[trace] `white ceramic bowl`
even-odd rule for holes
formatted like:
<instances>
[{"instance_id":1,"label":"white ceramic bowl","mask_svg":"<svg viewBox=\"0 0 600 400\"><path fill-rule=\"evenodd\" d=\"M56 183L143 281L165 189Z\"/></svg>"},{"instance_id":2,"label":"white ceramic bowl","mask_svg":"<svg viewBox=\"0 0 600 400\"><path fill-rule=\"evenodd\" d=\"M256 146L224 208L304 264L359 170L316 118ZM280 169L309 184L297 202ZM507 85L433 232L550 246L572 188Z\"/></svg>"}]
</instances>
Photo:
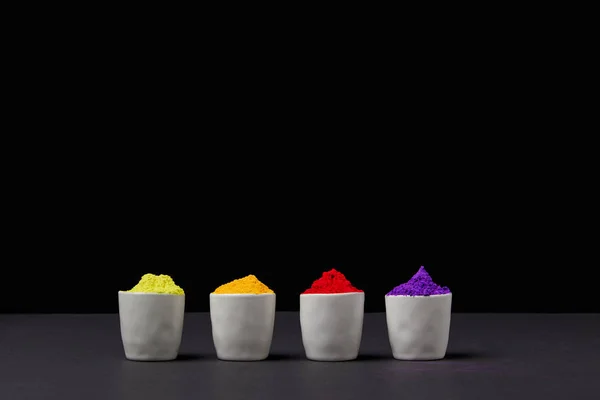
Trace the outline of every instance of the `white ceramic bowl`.
<instances>
[{"instance_id":1,"label":"white ceramic bowl","mask_svg":"<svg viewBox=\"0 0 600 400\"><path fill-rule=\"evenodd\" d=\"M182 336L185 306L185 295L179 295L144 293L126 292L120 291L118 294L121 335L126 358L130 360L143 361L165 361L177 358Z\"/></svg>"},{"instance_id":2,"label":"white ceramic bowl","mask_svg":"<svg viewBox=\"0 0 600 400\"><path fill-rule=\"evenodd\" d=\"M210 313L214 346L219 359L230 361L257 361L266 359L269 355L273 334L275 315L276 298L275 294L218 294L210 293Z\"/></svg>"},{"instance_id":3,"label":"white ceramic bowl","mask_svg":"<svg viewBox=\"0 0 600 400\"><path fill-rule=\"evenodd\" d=\"M300 320L303 345L308 359L318 361L346 361L356 359L359 351L362 335L364 312L364 292L355 292L353 293L329 294L300 294Z\"/></svg>"},{"instance_id":4,"label":"white ceramic bowl","mask_svg":"<svg viewBox=\"0 0 600 400\"><path fill-rule=\"evenodd\" d=\"M447 294L427 296L385 296L386 316L389 339L394 359L402 360L435 360L444 358L446 353L448 343L451 317L451 311L452 293Z\"/></svg>"}]
</instances>

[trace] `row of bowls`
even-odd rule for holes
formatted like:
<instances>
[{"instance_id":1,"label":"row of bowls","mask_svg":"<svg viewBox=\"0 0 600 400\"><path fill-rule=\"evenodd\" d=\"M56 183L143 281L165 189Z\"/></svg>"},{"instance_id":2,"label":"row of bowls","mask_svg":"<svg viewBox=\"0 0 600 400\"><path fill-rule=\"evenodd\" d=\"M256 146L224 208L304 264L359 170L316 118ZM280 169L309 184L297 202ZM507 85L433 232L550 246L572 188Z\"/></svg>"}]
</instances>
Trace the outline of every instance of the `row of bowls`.
<instances>
[{"instance_id":1,"label":"row of bowls","mask_svg":"<svg viewBox=\"0 0 600 400\"><path fill-rule=\"evenodd\" d=\"M119 292L119 309L121 333L126 359L141 361L165 361L177 358L181 341L184 319L185 295L178 295ZM232 361L257 361L266 359L270 353L275 317L276 294L214 294L210 293L210 313L214 346L218 359ZM309 360L322 361L349 361L357 358L362 337L364 309L364 292L336 294L300 294L300 317L302 340L306 356ZM443 295L425 296L386 296L385 301L388 335L394 358L402 360L432 360L444 358L447 349L450 325L452 293Z\"/></svg>"}]
</instances>

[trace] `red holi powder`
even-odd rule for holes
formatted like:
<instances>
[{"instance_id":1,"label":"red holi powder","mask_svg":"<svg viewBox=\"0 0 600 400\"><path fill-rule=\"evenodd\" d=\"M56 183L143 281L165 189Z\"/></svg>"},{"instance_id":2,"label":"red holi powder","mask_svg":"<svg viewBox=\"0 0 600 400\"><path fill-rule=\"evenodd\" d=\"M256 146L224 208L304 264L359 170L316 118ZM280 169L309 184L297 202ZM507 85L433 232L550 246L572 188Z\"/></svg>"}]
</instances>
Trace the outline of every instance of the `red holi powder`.
<instances>
[{"instance_id":1,"label":"red holi powder","mask_svg":"<svg viewBox=\"0 0 600 400\"><path fill-rule=\"evenodd\" d=\"M363 292L363 291L356 288L350 283L343 274L332 268L331 270L323 273L322 277L313 282L312 286L302 294L331 294L340 293Z\"/></svg>"}]
</instances>

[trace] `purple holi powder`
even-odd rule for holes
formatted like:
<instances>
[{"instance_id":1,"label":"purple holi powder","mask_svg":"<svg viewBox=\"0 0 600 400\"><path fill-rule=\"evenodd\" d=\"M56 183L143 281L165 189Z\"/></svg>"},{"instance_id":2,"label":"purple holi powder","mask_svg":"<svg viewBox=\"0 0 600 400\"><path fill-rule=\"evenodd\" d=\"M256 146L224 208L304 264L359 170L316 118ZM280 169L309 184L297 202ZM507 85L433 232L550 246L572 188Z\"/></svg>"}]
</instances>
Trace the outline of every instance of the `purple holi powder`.
<instances>
[{"instance_id":1,"label":"purple holi powder","mask_svg":"<svg viewBox=\"0 0 600 400\"><path fill-rule=\"evenodd\" d=\"M432 279L423 266L421 266L419 270L409 281L394 288L386 295L391 296L424 296L448 294L450 291L448 287L442 287L434 283Z\"/></svg>"}]
</instances>

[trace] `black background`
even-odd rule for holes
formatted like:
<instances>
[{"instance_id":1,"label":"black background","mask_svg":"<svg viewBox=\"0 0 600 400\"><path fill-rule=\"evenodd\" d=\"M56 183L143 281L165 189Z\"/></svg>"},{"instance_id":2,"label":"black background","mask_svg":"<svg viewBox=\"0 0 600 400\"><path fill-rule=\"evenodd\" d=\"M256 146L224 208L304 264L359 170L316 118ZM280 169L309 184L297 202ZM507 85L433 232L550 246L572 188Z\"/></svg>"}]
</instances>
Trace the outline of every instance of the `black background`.
<instances>
[{"instance_id":1,"label":"black background","mask_svg":"<svg viewBox=\"0 0 600 400\"><path fill-rule=\"evenodd\" d=\"M187 311L208 311L208 296L217 286L252 273L277 292L277 310L298 310L298 295L325 271L335 267L366 293L366 311L384 311L384 294L410 278L423 264L437 283L452 288L454 312L599 312L595 294L596 285L587 267L594 259L588 256L594 242L575 225L587 223L567 193L582 204L587 188L574 179L561 179L560 163L538 157L531 165L528 155L512 151L509 163L505 154L467 147L460 153L433 152L432 147L406 147L394 140L364 148L359 140L351 151L340 144L323 148L318 141L297 144L293 152L267 138L261 145L255 140L239 139L217 148L193 141L177 143L152 142L152 150L131 144L119 150L80 152L51 160L51 164L36 163L23 167L29 178L15 183L13 214L17 221L7 242L6 281L0 311L35 313L92 313L117 311L117 291L131 289L145 272L170 274L186 292Z\"/></svg>"},{"instance_id":2,"label":"black background","mask_svg":"<svg viewBox=\"0 0 600 400\"><path fill-rule=\"evenodd\" d=\"M208 311L208 294L222 283L253 273L276 292L278 310L297 310L299 294L326 270L337 268L366 293L366 311L383 311L385 293L425 266L437 283L451 287L455 312L600 312L593 272L598 265L596 207L596 148L573 134L584 130L561 96L561 83L546 84L555 77L528 50L504 59L488 44L461 52L453 44L440 53L419 45L419 55L400 57L387 49L357 60L353 41L346 58L326 49L319 55L300 59L292 49L273 65L246 48L235 62L221 57L194 59L189 51L169 54L161 65L154 46L145 54L113 54L101 59L92 50L64 67L57 51L47 56L58 64L39 70L45 59L22 66L29 76L12 101L22 132L41 132L37 136L15 135L18 144L6 145L3 188L5 234L0 312L117 312L117 291L132 288L145 272L170 274L185 290L187 311Z\"/></svg>"}]
</instances>

